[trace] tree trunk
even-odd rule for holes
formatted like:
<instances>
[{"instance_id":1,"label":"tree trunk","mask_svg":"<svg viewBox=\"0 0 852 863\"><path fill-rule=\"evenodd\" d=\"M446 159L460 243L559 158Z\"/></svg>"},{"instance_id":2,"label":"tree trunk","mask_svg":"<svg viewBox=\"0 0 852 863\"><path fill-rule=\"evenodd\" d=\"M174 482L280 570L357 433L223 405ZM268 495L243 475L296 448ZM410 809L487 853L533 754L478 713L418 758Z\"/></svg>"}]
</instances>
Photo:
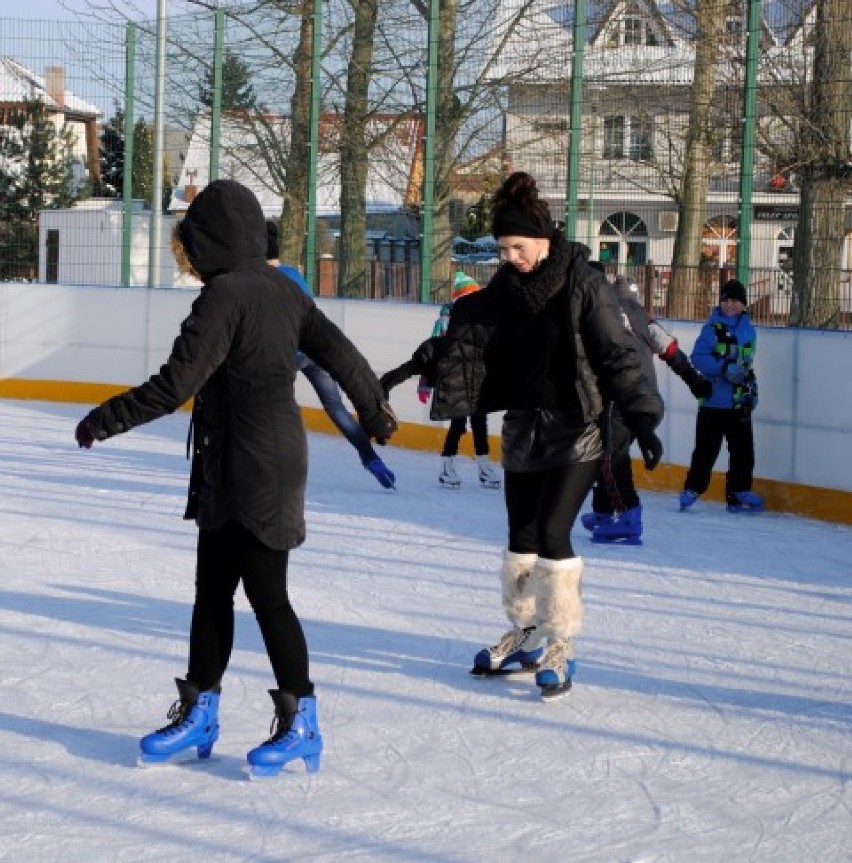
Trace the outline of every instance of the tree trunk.
<instances>
[{"instance_id":1,"label":"tree trunk","mask_svg":"<svg viewBox=\"0 0 852 863\"><path fill-rule=\"evenodd\" d=\"M845 229L844 209L850 186L849 176L850 130L850 112L852 108L852 84L849 61L852 50L852 29L844 19L848 0L817 0L814 33L813 80L802 137L802 156L803 164L799 216L793 251L793 291L790 322L792 326L835 328L839 325L841 260Z\"/></svg>"},{"instance_id":2,"label":"tree trunk","mask_svg":"<svg viewBox=\"0 0 852 863\"><path fill-rule=\"evenodd\" d=\"M340 197L341 225L338 280L338 294L347 297L366 297L368 288L366 250L366 208L368 157L367 126L368 120L368 91L372 73L374 37L378 12L378 0L350 0L355 13L352 49L348 72L343 127L341 131L340 165L341 187Z\"/></svg>"},{"instance_id":3,"label":"tree trunk","mask_svg":"<svg viewBox=\"0 0 852 863\"><path fill-rule=\"evenodd\" d=\"M434 209L433 216L433 253L431 294L434 302L445 302L450 300L454 270L452 260L452 228L450 220L450 201L452 189L452 177L455 160L454 148L463 112L455 92L455 42L458 5L457 0L441 0L438 39L437 110L434 153L435 157Z\"/></svg>"},{"instance_id":4,"label":"tree trunk","mask_svg":"<svg viewBox=\"0 0 852 863\"><path fill-rule=\"evenodd\" d=\"M304 0L301 7L302 16L299 39L294 58L295 84L291 104L290 146L287 158L282 194L281 232L280 255L283 261L292 265L304 265L304 257L306 222L306 208L308 197L308 169L310 130L311 62L313 31L312 0Z\"/></svg>"},{"instance_id":5,"label":"tree trunk","mask_svg":"<svg viewBox=\"0 0 852 863\"><path fill-rule=\"evenodd\" d=\"M695 10L697 32L695 61L689 119L684 156L684 171L678 198L679 221L673 252L672 273L667 296L666 310L669 317L694 318L698 307L705 305L700 295L700 270L703 230L706 220L710 165L714 140L713 107L717 83L720 48L728 3L724 0L698 0Z\"/></svg>"}]
</instances>

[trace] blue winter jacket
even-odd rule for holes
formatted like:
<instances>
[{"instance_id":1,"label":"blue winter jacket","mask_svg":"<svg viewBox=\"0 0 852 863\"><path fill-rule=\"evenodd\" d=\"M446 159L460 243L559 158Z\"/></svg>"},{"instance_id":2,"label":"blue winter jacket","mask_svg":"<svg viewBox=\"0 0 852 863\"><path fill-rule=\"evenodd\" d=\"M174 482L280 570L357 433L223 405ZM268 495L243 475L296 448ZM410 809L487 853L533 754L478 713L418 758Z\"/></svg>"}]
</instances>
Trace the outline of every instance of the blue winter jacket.
<instances>
[{"instance_id":1,"label":"blue winter jacket","mask_svg":"<svg viewBox=\"0 0 852 863\"><path fill-rule=\"evenodd\" d=\"M729 409L742 407L755 408L757 404L757 386L753 368L754 355L756 347L756 331L746 312L736 316L725 316L717 305L702 328L691 354L691 359L695 367L713 383L713 394L702 402L702 406L710 408ZM726 369L735 363L747 371L747 380L741 385L732 384L725 376Z\"/></svg>"}]
</instances>

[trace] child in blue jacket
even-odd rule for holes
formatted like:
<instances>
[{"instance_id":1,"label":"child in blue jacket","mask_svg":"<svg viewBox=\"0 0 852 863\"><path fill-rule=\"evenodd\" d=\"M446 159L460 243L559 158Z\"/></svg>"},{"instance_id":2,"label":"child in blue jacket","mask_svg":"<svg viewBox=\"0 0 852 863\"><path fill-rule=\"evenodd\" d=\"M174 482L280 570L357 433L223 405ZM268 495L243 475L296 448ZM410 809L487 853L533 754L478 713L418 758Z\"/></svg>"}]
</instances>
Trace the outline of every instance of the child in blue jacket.
<instances>
[{"instance_id":1,"label":"child in blue jacket","mask_svg":"<svg viewBox=\"0 0 852 863\"><path fill-rule=\"evenodd\" d=\"M709 486L712 470L721 449L722 441L726 442L729 455L729 468L726 475L726 499L728 512L759 511L763 509L763 498L752 491L752 481L755 458L751 415L758 403L758 388L753 366L756 346L756 331L746 311L747 299L746 290L741 282L733 279L725 283L720 292L720 301L701 330L691 355L692 364L713 383L712 394L702 402L697 413L695 446L680 498L681 511L690 508Z\"/></svg>"}]
</instances>

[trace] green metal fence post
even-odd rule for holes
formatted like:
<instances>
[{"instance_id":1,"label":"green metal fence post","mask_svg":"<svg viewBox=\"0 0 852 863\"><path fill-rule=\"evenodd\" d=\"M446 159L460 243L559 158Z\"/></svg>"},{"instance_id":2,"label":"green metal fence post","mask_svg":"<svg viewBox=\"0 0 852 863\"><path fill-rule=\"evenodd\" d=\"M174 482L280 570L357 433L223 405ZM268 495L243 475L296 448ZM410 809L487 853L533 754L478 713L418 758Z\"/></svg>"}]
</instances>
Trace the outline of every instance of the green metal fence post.
<instances>
[{"instance_id":1,"label":"green metal fence post","mask_svg":"<svg viewBox=\"0 0 852 863\"><path fill-rule=\"evenodd\" d=\"M572 66L570 92L570 118L568 162L565 213L565 236L572 240L576 238L578 207L581 141L582 141L582 125L583 87L586 20L586 0L574 0L574 18L572 32Z\"/></svg>"},{"instance_id":2,"label":"green metal fence post","mask_svg":"<svg viewBox=\"0 0 852 863\"><path fill-rule=\"evenodd\" d=\"M323 0L313 0L313 23L312 38L309 149L308 180L308 199L307 204L304 271L306 282L314 293L318 293L318 286L316 282L316 249L317 199L316 189L318 172L320 115L321 109L321 65Z\"/></svg>"},{"instance_id":3,"label":"green metal fence post","mask_svg":"<svg viewBox=\"0 0 852 863\"><path fill-rule=\"evenodd\" d=\"M221 127L223 72L223 51L224 45L225 11L217 8L215 15L214 49L213 64L213 99L211 109L210 147L209 156L209 183L219 178L219 166Z\"/></svg>"},{"instance_id":4,"label":"green metal fence post","mask_svg":"<svg viewBox=\"0 0 852 863\"><path fill-rule=\"evenodd\" d=\"M737 263L736 269L737 279L744 284L748 285L750 266L751 240L751 229L753 220L754 162L756 123L756 95L761 17L761 0L748 0L746 63L744 82L743 107L742 151L739 182L739 213Z\"/></svg>"},{"instance_id":5,"label":"green metal fence post","mask_svg":"<svg viewBox=\"0 0 852 863\"><path fill-rule=\"evenodd\" d=\"M435 143L437 100L439 16L439 0L429 0L427 39L426 123L424 146L424 167L423 200L421 226L422 234L420 255L421 269L420 302L431 303L432 258L434 246L433 229L434 192L435 176Z\"/></svg>"},{"instance_id":6,"label":"green metal fence post","mask_svg":"<svg viewBox=\"0 0 852 863\"><path fill-rule=\"evenodd\" d=\"M121 284L125 286L130 285L130 263L132 243L132 194L134 135L135 64L136 44L136 23L128 22L125 28L126 37L125 58L125 95L124 118L123 179L122 194L123 198L122 221L121 274Z\"/></svg>"}]
</instances>

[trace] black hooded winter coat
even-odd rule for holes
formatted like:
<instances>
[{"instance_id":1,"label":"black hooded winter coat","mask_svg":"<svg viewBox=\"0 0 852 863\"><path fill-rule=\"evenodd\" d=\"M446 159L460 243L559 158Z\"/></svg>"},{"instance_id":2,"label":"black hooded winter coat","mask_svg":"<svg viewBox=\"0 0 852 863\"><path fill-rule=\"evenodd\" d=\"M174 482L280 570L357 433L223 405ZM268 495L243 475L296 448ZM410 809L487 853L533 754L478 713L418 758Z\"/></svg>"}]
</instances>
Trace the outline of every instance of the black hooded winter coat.
<instances>
[{"instance_id":1,"label":"black hooded winter coat","mask_svg":"<svg viewBox=\"0 0 852 863\"><path fill-rule=\"evenodd\" d=\"M293 282L265 262L266 234L264 215L253 193L234 181L222 180L209 184L192 203L180 225L181 240L204 285L181 328L166 364L147 382L107 401L85 418L94 437L99 441L172 412L195 395L192 417L193 453L186 518L195 519L200 529L216 530L232 519L242 524L267 546L281 550L291 549L305 540L304 497L307 469L307 445L300 410L295 398L296 353L301 350L338 380L362 418L377 415L384 397L378 381L360 352Z\"/></svg>"},{"instance_id":2,"label":"black hooded winter coat","mask_svg":"<svg viewBox=\"0 0 852 863\"><path fill-rule=\"evenodd\" d=\"M588 248L554 233L548 258L530 274L522 274L508 263L499 268L486 288L454 303L446 336L423 343L412 359L414 367L433 371L435 383L431 415L434 420L505 410L503 433L503 466L512 471L540 470L598 458L602 452L599 424L606 401L616 402L629 428L658 426L664 409L659 395L645 377L632 338L626 330L613 291L599 272L588 266Z\"/></svg>"}]
</instances>

